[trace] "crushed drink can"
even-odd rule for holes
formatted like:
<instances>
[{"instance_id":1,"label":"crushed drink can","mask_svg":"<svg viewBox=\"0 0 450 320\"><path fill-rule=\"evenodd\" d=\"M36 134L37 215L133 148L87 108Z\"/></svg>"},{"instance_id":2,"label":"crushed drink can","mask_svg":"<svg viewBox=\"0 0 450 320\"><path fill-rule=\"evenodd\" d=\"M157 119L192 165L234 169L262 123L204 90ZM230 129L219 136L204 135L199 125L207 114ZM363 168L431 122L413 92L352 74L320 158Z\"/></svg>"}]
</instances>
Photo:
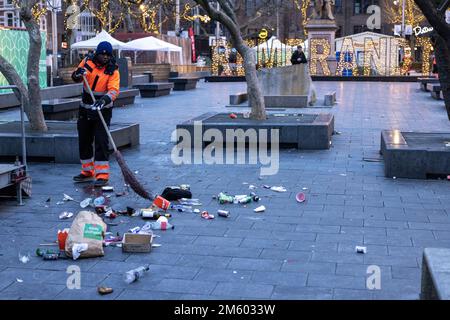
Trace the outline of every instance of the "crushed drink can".
<instances>
[{"instance_id":1,"label":"crushed drink can","mask_svg":"<svg viewBox=\"0 0 450 320\"><path fill-rule=\"evenodd\" d=\"M161 209L166 211L170 206L170 202L162 197L160 196L159 196L154 200L153 204Z\"/></svg>"},{"instance_id":2,"label":"crushed drink can","mask_svg":"<svg viewBox=\"0 0 450 320\"><path fill-rule=\"evenodd\" d=\"M222 217L227 218L230 216L230 212L228 211L222 210L218 210L217 212L218 216Z\"/></svg>"},{"instance_id":3,"label":"crushed drink can","mask_svg":"<svg viewBox=\"0 0 450 320\"><path fill-rule=\"evenodd\" d=\"M356 245L355 249L357 253L359 253L366 254L367 252L367 247L357 246Z\"/></svg>"}]
</instances>

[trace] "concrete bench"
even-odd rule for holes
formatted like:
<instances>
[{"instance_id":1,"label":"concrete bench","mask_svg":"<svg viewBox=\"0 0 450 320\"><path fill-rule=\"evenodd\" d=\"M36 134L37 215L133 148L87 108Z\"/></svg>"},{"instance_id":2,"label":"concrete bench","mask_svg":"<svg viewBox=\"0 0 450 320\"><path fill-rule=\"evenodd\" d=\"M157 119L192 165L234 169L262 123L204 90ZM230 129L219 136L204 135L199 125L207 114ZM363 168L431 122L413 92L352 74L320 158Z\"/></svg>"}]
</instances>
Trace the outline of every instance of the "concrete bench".
<instances>
[{"instance_id":1,"label":"concrete bench","mask_svg":"<svg viewBox=\"0 0 450 320\"><path fill-rule=\"evenodd\" d=\"M169 95L171 91L174 87L174 83L146 83L148 84L143 84L135 85L134 87L139 90L142 98L150 98L162 96Z\"/></svg>"},{"instance_id":2,"label":"concrete bench","mask_svg":"<svg viewBox=\"0 0 450 320\"><path fill-rule=\"evenodd\" d=\"M54 87L49 87L41 89L41 100L48 100L68 98L80 98L82 91L82 83L78 84L72 84ZM12 91L11 93L6 93L0 94L0 109L5 108L17 107L21 105Z\"/></svg>"},{"instance_id":3,"label":"concrete bench","mask_svg":"<svg viewBox=\"0 0 450 320\"><path fill-rule=\"evenodd\" d=\"M324 101L324 105L327 106L334 106L332 105L336 104L336 92L334 91L332 91L325 94Z\"/></svg>"},{"instance_id":4,"label":"concrete bench","mask_svg":"<svg viewBox=\"0 0 450 320\"><path fill-rule=\"evenodd\" d=\"M238 105L242 103L247 101L248 99L248 93L246 92L241 92L236 94L230 95L230 105Z\"/></svg>"},{"instance_id":5,"label":"concrete bench","mask_svg":"<svg viewBox=\"0 0 450 320\"><path fill-rule=\"evenodd\" d=\"M73 120L78 117L78 112L81 100L82 99L55 99L51 100L46 100L42 101L42 106L44 114L44 118L47 120L61 120L59 121Z\"/></svg>"},{"instance_id":6,"label":"concrete bench","mask_svg":"<svg viewBox=\"0 0 450 320\"><path fill-rule=\"evenodd\" d=\"M429 91L427 87L427 84L437 84L439 83L439 79L435 78L418 78L418 81L420 85L420 88L421 90L426 92Z\"/></svg>"},{"instance_id":7,"label":"concrete bench","mask_svg":"<svg viewBox=\"0 0 450 320\"><path fill-rule=\"evenodd\" d=\"M147 75L135 75L137 76L133 76L132 84L133 86L139 84L144 84L149 82L149 76Z\"/></svg>"},{"instance_id":8,"label":"concrete bench","mask_svg":"<svg viewBox=\"0 0 450 320\"><path fill-rule=\"evenodd\" d=\"M450 300L450 249L444 248L425 248L424 250L422 264L421 292L420 296L421 300Z\"/></svg>"},{"instance_id":9,"label":"concrete bench","mask_svg":"<svg viewBox=\"0 0 450 320\"><path fill-rule=\"evenodd\" d=\"M431 89L431 95L434 99L439 100L441 99L441 86L439 85L433 85Z\"/></svg>"},{"instance_id":10,"label":"concrete bench","mask_svg":"<svg viewBox=\"0 0 450 320\"><path fill-rule=\"evenodd\" d=\"M135 97L139 95L139 90L136 89L122 88L121 87L119 96L114 102L114 107L122 107L126 105L130 105L135 103Z\"/></svg>"},{"instance_id":11,"label":"concrete bench","mask_svg":"<svg viewBox=\"0 0 450 320\"><path fill-rule=\"evenodd\" d=\"M182 78L178 77L180 78L169 78L168 81L174 84L174 90L177 91L182 91L196 89L197 83L199 80L199 78L190 77Z\"/></svg>"},{"instance_id":12,"label":"concrete bench","mask_svg":"<svg viewBox=\"0 0 450 320\"><path fill-rule=\"evenodd\" d=\"M308 107L308 96L304 95L272 95L268 96L264 96L265 104L267 108L304 108Z\"/></svg>"},{"instance_id":13,"label":"concrete bench","mask_svg":"<svg viewBox=\"0 0 450 320\"><path fill-rule=\"evenodd\" d=\"M145 71L144 73L143 71L143 75L149 76L148 77L148 81L149 83L153 83L154 81L154 79L153 72L149 71Z\"/></svg>"}]
</instances>

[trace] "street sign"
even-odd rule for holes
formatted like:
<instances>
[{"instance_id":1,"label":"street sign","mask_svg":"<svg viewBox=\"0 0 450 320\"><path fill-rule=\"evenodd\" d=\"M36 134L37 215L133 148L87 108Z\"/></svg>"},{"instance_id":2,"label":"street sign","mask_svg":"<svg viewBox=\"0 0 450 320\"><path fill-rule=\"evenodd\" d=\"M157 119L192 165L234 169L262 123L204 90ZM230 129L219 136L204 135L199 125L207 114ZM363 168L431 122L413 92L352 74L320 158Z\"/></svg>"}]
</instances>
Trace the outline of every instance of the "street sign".
<instances>
[{"instance_id":1,"label":"street sign","mask_svg":"<svg viewBox=\"0 0 450 320\"><path fill-rule=\"evenodd\" d=\"M263 40L267 39L268 35L268 30L264 28L259 32L259 38Z\"/></svg>"}]
</instances>

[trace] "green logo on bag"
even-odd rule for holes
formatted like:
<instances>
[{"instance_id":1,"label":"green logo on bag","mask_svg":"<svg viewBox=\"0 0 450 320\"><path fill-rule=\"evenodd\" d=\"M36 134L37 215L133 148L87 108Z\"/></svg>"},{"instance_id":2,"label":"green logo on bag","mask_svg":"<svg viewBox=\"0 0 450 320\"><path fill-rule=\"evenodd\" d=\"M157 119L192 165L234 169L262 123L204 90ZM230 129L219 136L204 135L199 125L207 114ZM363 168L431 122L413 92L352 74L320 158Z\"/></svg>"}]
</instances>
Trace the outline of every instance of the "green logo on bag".
<instances>
[{"instance_id":1,"label":"green logo on bag","mask_svg":"<svg viewBox=\"0 0 450 320\"><path fill-rule=\"evenodd\" d=\"M87 238L97 240L103 240L102 238L102 234L103 230L101 226L96 224L86 224L84 230L84 235L83 233L84 238Z\"/></svg>"}]
</instances>

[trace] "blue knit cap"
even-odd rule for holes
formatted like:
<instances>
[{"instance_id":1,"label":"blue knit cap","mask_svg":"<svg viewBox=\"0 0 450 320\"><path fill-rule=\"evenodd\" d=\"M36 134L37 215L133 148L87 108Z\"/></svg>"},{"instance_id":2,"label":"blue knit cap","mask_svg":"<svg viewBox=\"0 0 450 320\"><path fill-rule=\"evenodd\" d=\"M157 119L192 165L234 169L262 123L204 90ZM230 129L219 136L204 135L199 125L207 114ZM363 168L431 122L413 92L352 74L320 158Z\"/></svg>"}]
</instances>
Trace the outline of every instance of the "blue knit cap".
<instances>
[{"instance_id":1,"label":"blue knit cap","mask_svg":"<svg viewBox=\"0 0 450 320\"><path fill-rule=\"evenodd\" d=\"M112 45L108 42L106 41L104 41L99 43L96 50L96 54L106 54L112 56L113 52L113 50Z\"/></svg>"}]
</instances>

